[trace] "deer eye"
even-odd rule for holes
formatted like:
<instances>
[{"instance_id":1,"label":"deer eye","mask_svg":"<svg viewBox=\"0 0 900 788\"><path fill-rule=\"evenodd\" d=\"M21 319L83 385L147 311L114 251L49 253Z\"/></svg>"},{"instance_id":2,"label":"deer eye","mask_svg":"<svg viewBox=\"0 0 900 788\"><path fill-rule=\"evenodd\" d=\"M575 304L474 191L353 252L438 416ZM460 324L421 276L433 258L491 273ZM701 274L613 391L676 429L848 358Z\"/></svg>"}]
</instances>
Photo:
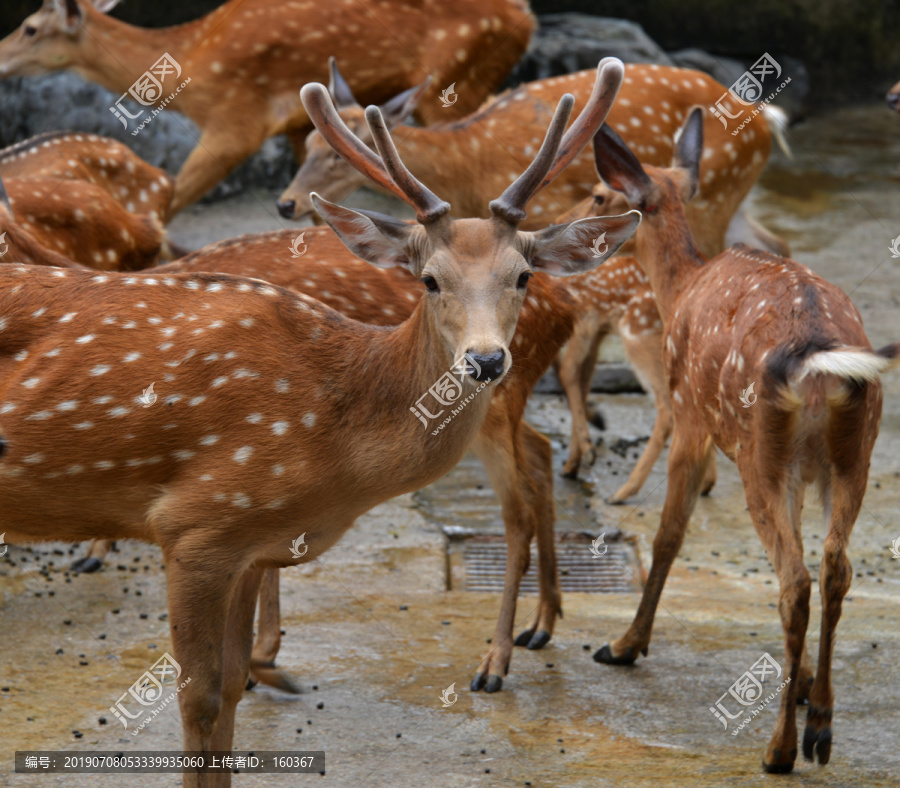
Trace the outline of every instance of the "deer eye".
<instances>
[{"instance_id":1,"label":"deer eye","mask_svg":"<svg viewBox=\"0 0 900 788\"><path fill-rule=\"evenodd\" d=\"M437 282L433 276L427 275L421 278L421 281L425 284L426 288L429 292L439 292L439 287Z\"/></svg>"},{"instance_id":2,"label":"deer eye","mask_svg":"<svg viewBox=\"0 0 900 788\"><path fill-rule=\"evenodd\" d=\"M533 275L531 271L526 271L519 275L516 285L517 289L523 290L526 289L529 280Z\"/></svg>"},{"instance_id":3,"label":"deer eye","mask_svg":"<svg viewBox=\"0 0 900 788\"><path fill-rule=\"evenodd\" d=\"M603 195L594 195L593 198L595 205L600 206L604 204L605 198Z\"/></svg>"},{"instance_id":4,"label":"deer eye","mask_svg":"<svg viewBox=\"0 0 900 788\"><path fill-rule=\"evenodd\" d=\"M29 25L24 28L24 35L29 37L36 35L37 31L35 27Z\"/></svg>"}]
</instances>

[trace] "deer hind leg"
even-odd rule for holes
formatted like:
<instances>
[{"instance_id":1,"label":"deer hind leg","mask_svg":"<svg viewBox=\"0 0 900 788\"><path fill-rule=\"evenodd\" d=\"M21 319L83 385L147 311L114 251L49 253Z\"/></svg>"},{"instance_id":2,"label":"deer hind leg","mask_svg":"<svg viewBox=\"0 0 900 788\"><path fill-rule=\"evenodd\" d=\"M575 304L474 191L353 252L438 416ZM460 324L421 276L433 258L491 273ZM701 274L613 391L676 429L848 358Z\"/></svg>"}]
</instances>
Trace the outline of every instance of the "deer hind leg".
<instances>
[{"instance_id":1,"label":"deer hind leg","mask_svg":"<svg viewBox=\"0 0 900 788\"><path fill-rule=\"evenodd\" d=\"M204 131L176 177L174 195L169 207L167 222L178 213L201 198L232 171L238 165L256 151L266 138L263 128L241 128L239 132L225 133L227 125L210 121L210 131Z\"/></svg>"},{"instance_id":2,"label":"deer hind leg","mask_svg":"<svg viewBox=\"0 0 900 788\"><path fill-rule=\"evenodd\" d=\"M536 535L538 559L539 601L530 625L525 628L515 640L515 645L524 646L530 650L540 649L551 639L557 615L562 615L561 600L555 550L555 513L552 484L552 448L548 439L522 421L519 428L523 457L528 465L528 473L520 473L519 481L529 489L523 489L523 497L531 500L536 522Z\"/></svg>"},{"instance_id":3,"label":"deer hind leg","mask_svg":"<svg viewBox=\"0 0 900 788\"><path fill-rule=\"evenodd\" d=\"M590 466L596 461L596 450L589 433L586 406L590 385L600 346L607 333L599 327L596 313L589 311L578 318L558 368L559 378L567 398L572 420L572 429L569 446L569 453L563 468L563 477L577 478L579 468L583 459Z\"/></svg>"},{"instance_id":4,"label":"deer hind leg","mask_svg":"<svg viewBox=\"0 0 900 788\"><path fill-rule=\"evenodd\" d=\"M246 684L249 690L259 682L292 694L299 694L301 689L291 676L275 667L275 660L280 649L281 633L279 582L280 573L278 569L268 569L263 572L263 576L259 592L259 611L257 640L253 648L250 663L250 678Z\"/></svg>"},{"instance_id":5,"label":"deer hind leg","mask_svg":"<svg viewBox=\"0 0 900 788\"><path fill-rule=\"evenodd\" d=\"M253 623L255 604L263 570L254 567L244 571L232 593L225 623L223 659L222 696L221 710L212 734L210 747L214 751L231 751L233 745L234 723L236 708L242 697L247 678L253 635ZM231 773L216 774L217 779L212 783L217 788L228 788L231 784Z\"/></svg>"},{"instance_id":6,"label":"deer hind leg","mask_svg":"<svg viewBox=\"0 0 900 788\"><path fill-rule=\"evenodd\" d=\"M792 770L797 754L796 708L809 614L811 579L803 561L803 549L798 518L795 524L793 517L798 492L802 487L797 466L787 466L778 478L773 479L770 471L761 472L765 464L760 460L761 452L754 457L739 457L738 462L750 515L758 535L774 567L779 580L779 609L785 640L785 663L781 680L787 682L781 694L779 713L763 762L765 771L771 773L788 773Z\"/></svg>"},{"instance_id":7,"label":"deer hind leg","mask_svg":"<svg viewBox=\"0 0 900 788\"><path fill-rule=\"evenodd\" d=\"M500 613L492 642L492 648L483 659L471 683L472 692L484 688L488 693L502 689L502 677L507 674L511 658L517 598L522 577L527 570L530 558L530 543L537 526L532 501L523 495L523 490L527 485L528 472L519 435L506 411L492 410L488 417L491 423L484 425L473 448L483 463L492 485L502 504L507 546L506 572Z\"/></svg>"},{"instance_id":8,"label":"deer hind leg","mask_svg":"<svg viewBox=\"0 0 900 788\"><path fill-rule=\"evenodd\" d=\"M653 396L656 409L656 417L650 439L628 479L613 495L606 499L607 504L620 504L632 496L638 493L646 481L671 434L673 422L671 403L668 392L662 354L662 331L627 337L623 331L622 338L626 355L643 387Z\"/></svg>"},{"instance_id":9,"label":"deer hind leg","mask_svg":"<svg viewBox=\"0 0 900 788\"><path fill-rule=\"evenodd\" d=\"M100 569L106 556L115 544L114 540L101 540L95 539L90 542L86 553L82 558L78 559L71 565L70 570L83 573L93 573Z\"/></svg>"},{"instance_id":10,"label":"deer hind leg","mask_svg":"<svg viewBox=\"0 0 900 788\"><path fill-rule=\"evenodd\" d=\"M654 540L652 564L637 613L630 627L623 637L604 646L594 654L594 660L601 663L617 665L632 664L639 654L647 655L655 612L670 568L681 547L689 519L698 498L708 463L712 457L713 445L710 437L695 429L689 433L676 423L668 460L668 487L660 525Z\"/></svg>"}]
</instances>

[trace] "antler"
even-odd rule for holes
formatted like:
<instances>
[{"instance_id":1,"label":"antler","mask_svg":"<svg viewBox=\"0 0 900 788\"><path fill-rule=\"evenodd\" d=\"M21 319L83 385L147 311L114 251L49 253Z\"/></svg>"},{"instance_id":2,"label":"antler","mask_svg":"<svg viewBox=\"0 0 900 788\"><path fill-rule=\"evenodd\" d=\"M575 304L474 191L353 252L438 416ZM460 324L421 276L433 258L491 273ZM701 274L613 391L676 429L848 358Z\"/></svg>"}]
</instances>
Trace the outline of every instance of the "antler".
<instances>
[{"instance_id":1,"label":"antler","mask_svg":"<svg viewBox=\"0 0 900 788\"><path fill-rule=\"evenodd\" d=\"M310 118L321 135L339 155L365 176L412 206L416 211L418 221L425 225L449 213L450 205L441 200L410 173L402 163L378 108L370 105L366 110L366 117L378 150L382 154L383 160L370 150L346 125L337 112L325 87L318 83L311 83L303 86L300 92L302 102Z\"/></svg>"},{"instance_id":2,"label":"antler","mask_svg":"<svg viewBox=\"0 0 900 788\"><path fill-rule=\"evenodd\" d=\"M561 100L540 151L530 167L496 200L492 201L490 205L492 212L509 222L517 224L526 218L524 208L530 198L550 182L581 152L603 123L612 107L624 76L624 67L620 59L609 57L600 61L593 90L585 106L561 141L553 138L557 133L556 128L564 102L569 99L570 103L563 126L568 119L572 98L568 94Z\"/></svg>"}]
</instances>

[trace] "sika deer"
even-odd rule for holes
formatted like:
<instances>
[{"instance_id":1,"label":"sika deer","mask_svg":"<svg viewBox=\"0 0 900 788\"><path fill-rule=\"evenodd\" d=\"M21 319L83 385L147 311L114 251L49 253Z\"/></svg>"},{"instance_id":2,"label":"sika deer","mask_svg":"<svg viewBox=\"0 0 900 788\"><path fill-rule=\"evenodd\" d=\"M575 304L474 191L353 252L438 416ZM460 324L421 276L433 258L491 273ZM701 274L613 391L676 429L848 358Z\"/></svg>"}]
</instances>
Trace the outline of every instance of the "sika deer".
<instances>
[{"instance_id":1,"label":"sika deer","mask_svg":"<svg viewBox=\"0 0 900 788\"><path fill-rule=\"evenodd\" d=\"M171 632L176 659L191 680L179 694L185 750L203 752L231 750L235 709L247 679L254 607L262 569L297 564L289 546L302 534L308 547L302 562L312 561L337 542L358 516L389 497L420 488L452 469L475 438L489 409L492 387L480 392L438 436L424 435L408 408L450 372L453 384L473 394L477 382L496 384L512 366L509 344L534 269L565 276L597 265L588 240L606 231L611 253L633 233L640 215L585 220L535 233L518 231L528 199L594 135L608 112L622 77L622 64L611 58L600 63L595 96L567 133L562 133L575 99L564 97L533 163L492 205L491 219L449 219L450 207L405 170L376 107L366 113L380 157L375 155L341 123L322 85L304 86L303 103L319 130L357 167L416 208L417 225L316 200L318 209L350 249L376 265L405 265L422 279L428 292L408 321L394 330L364 326L313 300L259 281L212 274L101 274L12 265L0 268L0 475L0 524L10 543L45 539L140 538L160 543L167 566ZM174 391L159 391L162 407L135 407L144 384L158 379ZM230 774L187 773L184 784L230 786ZM140 334L130 329L144 313L150 326ZM509 566L527 561L510 546ZM124 423L132 438L113 439Z\"/></svg>"},{"instance_id":2,"label":"sika deer","mask_svg":"<svg viewBox=\"0 0 900 788\"><path fill-rule=\"evenodd\" d=\"M357 94L367 102L382 101L433 77L425 92L436 107L440 91L455 82L458 100L445 111L449 119L473 111L500 85L524 51L536 22L522 0L456 0L452 2L384 0L376 5L366 3L298 2L274 3L269 0L230 0L201 18L181 25L160 29L138 28L104 15L119 3L111 0L44 0L43 7L0 43L0 77L39 75L66 68L108 88L122 100L128 93L141 99L136 122L150 118L149 111L164 96L174 96L166 106L186 114L201 128L201 138L179 173L169 217L200 198L274 134L287 134L300 161L304 138L312 127L296 93L299 85L326 78L326 58L338 53ZM157 91L155 96L134 84L140 79ZM129 128L123 112L118 117Z\"/></svg>"},{"instance_id":3,"label":"sika deer","mask_svg":"<svg viewBox=\"0 0 900 788\"><path fill-rule=\"evenodd\" d=\"M694 246L682 203L695 193L703 145L702 108L691 112L677 146L674 169L643 168L622 140L606 126L593 141L597 168L610 193L605 207L639 207L645 218L636 236L636 252L656 294L665 326L665 362L675 427L668 459L668 488L660 526L654 542L652 567L635 620L624 636L597 651L595 661L629 665L648 650L653 619L669 568L678 552L708 464L717 445L738 466L753 523L781 583L779 606L785 638L786 678L778 719L763 762L766 772L791 772L797 753L796 704L809 686L810 672L802 665L810 602L810 577L803 560L800 519L806 485L817 484L825 505L826 535L820 573L823 612L818 666L811 686L803 753L825 765L831 756L833 700L831 662L841 605L853 575L845 549L864 497L871 453L878 431L882 402L880 374L900 362L900 342L873 352L858 313L846 294L799 263L738 245L705 262ZM759 399L750 407L741 407L740 396L753 382Z\"/></svg>"}]
</instances>

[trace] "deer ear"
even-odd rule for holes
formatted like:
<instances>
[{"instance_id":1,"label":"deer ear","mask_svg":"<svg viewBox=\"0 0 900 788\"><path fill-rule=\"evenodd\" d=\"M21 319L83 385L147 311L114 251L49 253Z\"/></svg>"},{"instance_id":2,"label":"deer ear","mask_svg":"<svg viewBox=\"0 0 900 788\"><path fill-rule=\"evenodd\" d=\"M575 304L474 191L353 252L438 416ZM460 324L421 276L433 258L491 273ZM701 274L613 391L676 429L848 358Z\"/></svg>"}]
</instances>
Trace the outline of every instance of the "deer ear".
<instances>
[{"instance_id":1,"label":"deer ear","mask_svg":"<svg viewBox=\"0 0 900 788\"><path fill-rule=\"evenodd\" d=\"M102 13L108 13L119 4L120 0L93 0L93 4L96 9Z\"/></svg>"},{"instance_id":2,"label":"deer ear","mask_svg":"<svg viewBox=\"0 0 900 788\"><path fill-rule=\"evenodd\" d=\"M77 1L78 0L52 0L52 5L55 9L62 20L64 30L68 33L74 33L82 22L83 18L83 13Z\"/></svg>"},{"instance_id":3,"label":"deer ear","mask_svg":"<svg viewBox=\"0 0 900 788\"><path fill-rule=\"evenodd\" d=\"M640 206L653 190L654 185L643 169L640 163L622 138L605 122L594 137L593 144L596 170L600 178L612 189L624 194L629 203L634 206Z\"/></svg>"},{"instance_id":4,"label":"deer ear","mask_svg":"<svg viewBox=\"0 0 900 788\"><path fill-rule=\"evenodd\" d=\"M330 76L328 89L334 103L335 107L339 109L344 107L357 105L358 103L345 79L337 67L335 58L332 55L329 59L329 70Z\"/></svg>"},{"instance_id":5,"label":"deer ear","mask_svg":"<svg viewBox=\"0 0 900 788\"><path fill-rule=\"evenodd\" d=\"M13 220L15 219L12 207L2 179L0 177L0 203L6 210L9 214L9 217Z\"/></svg>"},{"instance_id":6,"label":"deer ear","mask_svg":"<svg viewBox=\"0 0 900 788\"><path fill-rule=\"evenodd\" d=\"M332 203L313 192L310 196L315 209L352 253L371 264L384 268L402 266L414 270L411 239L414 233L421 232L417 225L407 224L397 219L370 211L354 210Z\"/></svg>"},{"instance_id":7,"label":"deer ear","mask_svg":"<svg viewBox=\"0 0 900 788\"><path fill-rule=\"evenodd\" d=\"M555 276L567 276L592 270L611 256L634 234L642 218L637 210L619 216L586 218L567 224L552 226L539 232L518 234L531 242L532 252L530 262L533 268Z\"/></svg>"},{"instance_id":8,"label":"deer ear","mask_svg":"<svg viewBox=\"0 0 900 788\"><path fill-rule=\"evenodd\" d=\"M674 160L675 166L685 170L689 177L689 192L686 196L686 202L694 197L699 188L699 176L700 162L702 157L704 136L703 129L703 122L704 110L700 107L694 107L689 113L687 118L676 134Z\"/></svg>"},{"instance_id":9,"label":"deer ear","mask_svg":"<svg viewBox=\"0 0 900 788\"><path fill-rule=\"evenodd\" d=\"M429 75L424 82L397 95L384 104L380 108L388 128L392 129L401 124L413 113L422 97L430 85L432 80Z\"/></svg>"}]
</instances>

